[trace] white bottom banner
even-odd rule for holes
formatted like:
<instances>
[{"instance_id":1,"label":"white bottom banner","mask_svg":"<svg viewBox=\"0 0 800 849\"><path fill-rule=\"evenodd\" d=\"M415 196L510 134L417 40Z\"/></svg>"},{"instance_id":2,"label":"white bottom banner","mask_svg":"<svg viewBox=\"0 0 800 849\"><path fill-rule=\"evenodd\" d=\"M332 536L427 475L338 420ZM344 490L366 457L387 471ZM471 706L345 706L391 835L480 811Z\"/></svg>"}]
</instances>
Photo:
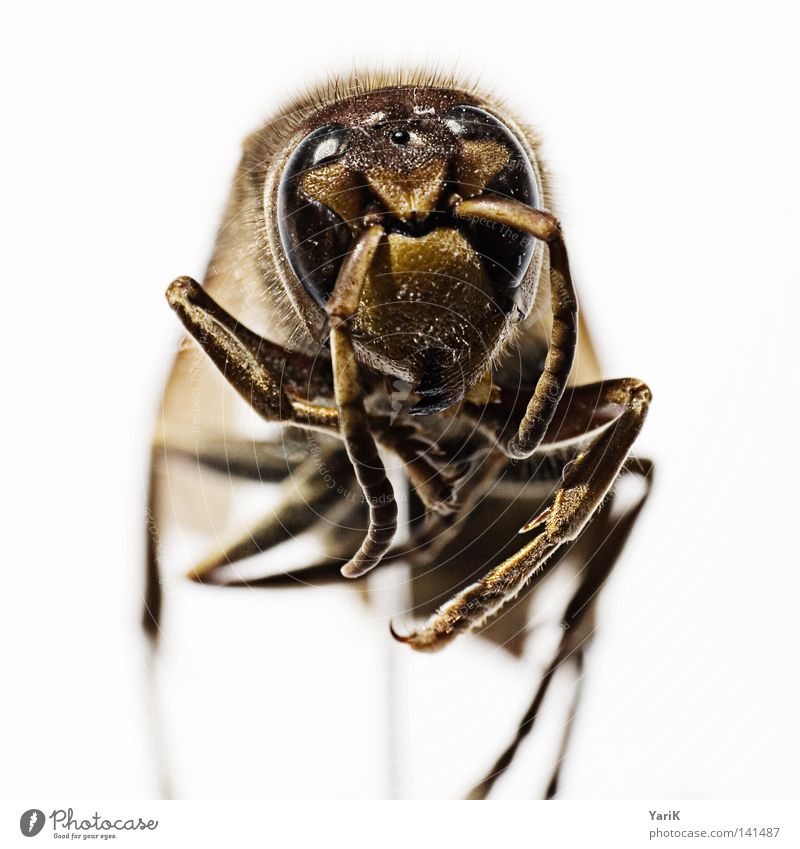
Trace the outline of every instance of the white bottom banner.
<instances>
[{"instance_id":1,"label":"white bottom banner","mask_svg":"<svg viewBox=\"0 0 800 849\"><path fill-rule=\"evenodd\" d=\"M800 847L800 806L795 802L752 801L502 802L410 802L128 801L49 801L32 799L0 804L0 846L33 845L30 840L65 843L92 841L117 846L158 847L203 846L248 847L300 847L335 846L407 848L411 846L434 847L547 847L626 847L705 845L720 847Z\"/></svg>"}]
</instances>

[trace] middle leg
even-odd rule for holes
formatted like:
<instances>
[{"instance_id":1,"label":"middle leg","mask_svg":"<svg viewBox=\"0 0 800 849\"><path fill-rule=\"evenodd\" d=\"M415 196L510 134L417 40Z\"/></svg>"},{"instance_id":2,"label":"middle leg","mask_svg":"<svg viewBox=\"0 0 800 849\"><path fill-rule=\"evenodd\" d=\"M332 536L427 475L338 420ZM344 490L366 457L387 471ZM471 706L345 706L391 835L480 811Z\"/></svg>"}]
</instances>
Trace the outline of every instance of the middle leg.
<instances>
[{"instance_id":1,"label":"middle leg","mask_svg":"<svg viewBox=\"0 0 800 849\"><path fill-rule=\"evenodd\" d=\"M617 417L595 435L587 448L564 468L561 485L549 506L520 530L526 532L542 527L541 532L523 548L440 608L420 630L405 636L394 635L417 650L436 650L447 644L459 634L475 630L516 596L561 545L577 538L591 517L600 506L615 481L642 426L650 400L650 391L643 383L629 378L582 388L586 394L596 393L600 407L613 406Z\"/></svg>"}]
</instances>

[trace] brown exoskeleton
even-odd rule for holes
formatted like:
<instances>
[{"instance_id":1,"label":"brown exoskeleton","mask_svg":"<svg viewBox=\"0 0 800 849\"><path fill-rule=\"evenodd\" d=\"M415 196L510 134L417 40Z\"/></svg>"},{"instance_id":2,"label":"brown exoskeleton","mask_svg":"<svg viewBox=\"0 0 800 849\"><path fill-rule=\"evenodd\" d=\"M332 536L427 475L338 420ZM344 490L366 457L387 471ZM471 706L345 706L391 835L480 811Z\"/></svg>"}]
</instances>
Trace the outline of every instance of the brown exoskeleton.
<instances>
[{"instance_id":1,"label":"brown exoskeleton","mask_svg":"<svg viewBox=\"0 0 800 849\"><path fill-rule=\"evenodd\" d=\"M150 550L145 625L151 636L157 634L161 603L155 528L163 521L163 464L174 456L241 478L294 482L285 500L269 516L193 566L190 578L222 585L273 586L337 574L356 579L388 560L403 558L416 570L415 601L422 611L457 590L413 633L393 635L415 650L439 650L461 633L483 628L508 602L536 583L550 557L581 534L610 492L646 417L651 392L635 379L602 380L587 337L576 354L581 324L561 230L551 213L534 135L487 99L450 85L420 80L343 84L301 100L247 139L222 229L203 286L184 276L168 287L168 301L197 345L183 346L172 371L153 455ZM620 522L595 534L566 613L563 637L514 740L472 795L485 797L530 728L556 669L570 661L580 669L595 598L630 527ZM324 560L247 583L228 567L317 525L324 515L335 516L340 532L326 531ZM242 400L265 420L283 425L281 435L261 441L233 436L223 426L241 412ZM396 545L397 503L383 461L390 456L402 463L411 516L405 541ZM343 499L322 479L324 474L363 491L363 499ZM210 407L219 432L197 436L196 416ZM510 524L528 536L521 548L507 532ZM547 795L555 794L557 769Z\"/></svg>"}]
</instances>

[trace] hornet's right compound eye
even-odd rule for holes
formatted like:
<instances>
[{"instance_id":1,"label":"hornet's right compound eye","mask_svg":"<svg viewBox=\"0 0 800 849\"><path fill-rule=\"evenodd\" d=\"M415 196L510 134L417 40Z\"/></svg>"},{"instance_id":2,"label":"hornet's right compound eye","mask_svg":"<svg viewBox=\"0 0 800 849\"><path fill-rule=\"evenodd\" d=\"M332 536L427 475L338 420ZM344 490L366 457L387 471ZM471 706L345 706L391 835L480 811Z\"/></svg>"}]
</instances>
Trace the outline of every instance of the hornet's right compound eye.
<instances>
[{"instance_id":1,"label":"hornet's right compound eye","mask_svg":"<svg viewBox=\"0 0 800 849\"><path fill-rule=\"evenodd\" d=\"M280 239L291 268L306 290L320 307L324 307L333 289L340 265L352 241L352 235L347 223L348 199L355 200L351 177L341 159L348 146L350 131L339 124L329 124L314 130L301 141L288 160L281 179L278 192L278 226Z\"/></svg>"}]
</instances>

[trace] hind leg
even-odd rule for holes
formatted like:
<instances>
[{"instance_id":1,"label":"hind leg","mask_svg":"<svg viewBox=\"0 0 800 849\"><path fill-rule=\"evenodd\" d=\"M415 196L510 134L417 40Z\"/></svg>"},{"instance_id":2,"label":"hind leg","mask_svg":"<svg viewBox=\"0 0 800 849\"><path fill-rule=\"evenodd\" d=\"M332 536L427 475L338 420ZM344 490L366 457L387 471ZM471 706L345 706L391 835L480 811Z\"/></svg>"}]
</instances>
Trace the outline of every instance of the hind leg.
<instances>
[{"instance_id":1,"label":"hind leg","mask_svg":"<svg viewBox=\"0 0 800 849\"><path fill-rule=\"evenodd\" d=\"M163 599L159 562L159 552L161 544L160 527L161 512L160 507L160 487L164 464L163 453L154 448L151 454L148 480L146 518L146 560L142 623L145 633L152 643L157 643L160 628Z\"/></svg>"},{"instance_id":2,"label":"hind leg","mask_svg":"<svg viewBox=\"0 0 800 849\"><path fill-rule=\"evenodd\" d=\"M585 665L585 654L596 631L596 611L599 594L618 561L638 517L648 497L652 483L652 465L648 460L631 461L625 473L638 475L644 483L644 490L635 503L626 507L621 515L614 515L611 503L569 553L580 564L577 587L566 608L562 623L563 632L559 646L538 684L530 706L522 718L512 741L478 784L471 790L470 799L485 799L497 781L512 762L522 742L532 731L553 680L559 671L571 668L573 679L570 708L564 723L561 747L546 789L545 798L553 798L557 795L562 765L569 750L570 737L580 699Z\"/></svg>"}]
</instances>

